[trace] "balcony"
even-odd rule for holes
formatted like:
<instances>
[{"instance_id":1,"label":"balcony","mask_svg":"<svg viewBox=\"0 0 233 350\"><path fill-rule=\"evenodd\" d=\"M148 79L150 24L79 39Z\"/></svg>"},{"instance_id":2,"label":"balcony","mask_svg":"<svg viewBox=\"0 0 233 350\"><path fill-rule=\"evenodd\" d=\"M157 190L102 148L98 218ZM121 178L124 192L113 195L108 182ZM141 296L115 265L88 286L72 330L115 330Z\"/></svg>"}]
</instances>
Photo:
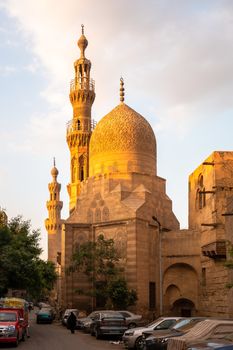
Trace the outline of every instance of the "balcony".
<instances>
[{"instance_id":1,"label":"balcony","mask_svg":"<svg viewBox=\"0 0 233 350\"><path fill-rule=\"evenodd\" d=\"M226 258L226 241L224 240L218 240L216 241L215 241L206 245L202 246L202 253L203 255L208 257L214 259Z\"/></svg>"},{"instance_id":2,"label":"balcony","mask_svg":"<svg viewBox=\"0 0 233 350\"><path fill-rule=\"evenodd\" d=\"M78 90L82 90L95 91L95 81L92 79L89 80L85 77L83 77L79 79L76 78L72 80L71 79L70 86L70 92L76 91Z\"/></svg>"},{"instance_id":3,"label":"balcony","mask_svg":"<svg viewBox=\"0 0 233 350\"><path fill-rule=\"evenodd\" d=\"M71 119L67 124L66 130L68 135L69 134L75 132L81 132L79 133L85 132L89 132L94 130L97 124L97 122L93 120L86 120L82 121Z\"/></svg>"}]
</instances>

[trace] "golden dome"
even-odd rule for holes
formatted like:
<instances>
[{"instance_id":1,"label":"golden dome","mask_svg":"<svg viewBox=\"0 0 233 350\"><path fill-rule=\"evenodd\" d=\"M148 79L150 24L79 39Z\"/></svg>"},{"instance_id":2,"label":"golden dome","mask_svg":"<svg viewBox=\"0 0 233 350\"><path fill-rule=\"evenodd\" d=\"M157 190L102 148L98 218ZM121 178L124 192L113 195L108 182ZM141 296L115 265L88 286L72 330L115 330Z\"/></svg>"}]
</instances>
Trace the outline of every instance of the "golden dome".
<instances>
[{"instance_id":1,"label":"golden dome","mask_svg":"<svg viewBox=\"0 0 233 350\"><path fill-rule=\"evenodd\" d=\"M121 103L102 119L97 125L91 137L90 144L90 176L96 175L101 173L122 172L133 172L144 173L152 175L156 175L156 141L154 133L150 125L145 118L124 103Z\"/></svg>"}]
</instances>

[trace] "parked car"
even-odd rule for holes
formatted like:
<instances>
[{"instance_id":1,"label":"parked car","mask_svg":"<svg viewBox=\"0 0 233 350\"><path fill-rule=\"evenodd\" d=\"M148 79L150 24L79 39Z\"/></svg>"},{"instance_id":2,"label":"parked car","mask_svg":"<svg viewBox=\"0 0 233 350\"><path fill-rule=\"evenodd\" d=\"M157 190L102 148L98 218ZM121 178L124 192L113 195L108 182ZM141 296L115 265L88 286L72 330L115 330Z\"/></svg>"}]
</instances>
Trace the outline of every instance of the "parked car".
<instances>
[{"instance_id":1,"label":"parked car","mask_svg":"<svg viewBox=\"0 0 233 350\"><path fill-rule=\"evenodd\" d=\"M174 325L177 321L181 319L181 317L162 317L145 326L133 328L126 331L125 332L122 338L125 348L130 349L134 349L134 348L138 349L141 347L142 339L142 335L144 331L151 330L151 331L156 330L160 331L165 330Z\"/></svg>"},{"instance_id":2,"label":"parked car","mask_svg":"<svg viewBox=\"0 0 233 350\"><path fill-rule=\"evenodd\" d=\"M167 350L181 350L185 349L186 350L189 346L191 344L198 340L198 339L205 340L213 338L223 338L223 337L233 333L233 321L230 320L208 319L207 320L200 322L194 326L191 330L184 335L180 337L175 337L168 339L168 343Z\"/></svg>"},{"instance_id":3,"label":"parked car","mask_svg":"<svg viewBox=\"0 0 233 350\"><path fill-rule=\"evenodd\" d=\"M91 312L88 316L84 317L78 317L77 322L77 329L80 329L87 333L90 333L90 326L93 320L93 319L97 313L107 311L113 311L111 310L98 310L100 311L95 311Z\"/></svg>"},{"instance_id":4,"label":"parked car","mask_svg":"<svg viewBox=\"0 0 233 350\"><path fill-rule=\"evenodd\" d=\"M40 309L37 313L37 317L36 320L37 324L42 323L52 323L54 318L54 316L52 310L49 308L44 308Z\"/></svg>"},{"instance_id":5,"label":"parked car","mask_svg":"<svg viewBox=\"0 0 233 350\"><path fill-rule=\"evenodd\" d=\"M133 328L138 327L143 325L142 316L143 315L138 315L126 310L121 310L117 312L121 313L124 317L125 317L127 326L129 328Z\"/></svg>"},{"instance_id":6,"label":"parked car","mask_svg":"<svg viewBox=\"0 0 233 350\"><path fill-rule=\"evenodd\" d=\"M65 326L67 326L67 320L69 316L71 313L72 311L75 315L77 319L78 317L79 311L76 309L66 309L62 317L62 324Z\"/></svg>"},{"instance_id":7,"label":"parked car","mask_svg":"<svg viewBox=\"0 0 233 350\"><path fill-rule=\"evenodd\" d=\"M126 322L124 316L118 312L114 311L102 311L104 312L100 312L96 313L90 326L90 329L91 335L95 335L96 339L99 339L101 336L106 335L122 336L126 330L127 328Z\"/></svg>"},{"instance_id":8,"label":"parked car","mask_svg":"<svg viewBox=\"0 0 233 350\"><path fill-rule=\"evenodd\" d=\"M43 302L39 302L38 305L39 309L45 308L49 308L52 306L50 304Z\"/></svg>"},{"instance_id":9,"label":"parked car","mask_svg":"<svg viewBox=\"0 0 233 350\"><path fill-rule=\"evenodd\" d=\"M147 331L143 332L142 347L142 349L147 350L166 350L167 348L167 343L168 339L175 336L175 337L184 335L186 333L199 322L203 321L204 319L200 317L201 318L195 317L189 317L191 318L182 319L175 324L175 325L164 332L162 333L158 331Z\"/></svg>"},{"instance_id":10,"label":"parked car","mask_svg":"<svg viewBox=\"0 0 233 350\"><path fill-rule=\"evenodd\" d=\"M187 350L209 350L213 349L222 350L233 350L233 343L228 341L228 342L225 341L221 339L212 339L214 340L199 341L188 347Z\"/></svg>"}]
</instances>

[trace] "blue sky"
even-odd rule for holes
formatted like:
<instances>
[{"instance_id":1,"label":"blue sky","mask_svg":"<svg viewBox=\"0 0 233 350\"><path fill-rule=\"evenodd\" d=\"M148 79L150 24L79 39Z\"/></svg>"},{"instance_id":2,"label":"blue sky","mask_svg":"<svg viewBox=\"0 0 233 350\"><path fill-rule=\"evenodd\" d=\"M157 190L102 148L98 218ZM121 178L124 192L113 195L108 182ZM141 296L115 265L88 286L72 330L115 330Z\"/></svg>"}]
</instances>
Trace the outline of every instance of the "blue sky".
<instances>
[{"instance_id":1,"label":"blue sky","mask_svg":"<svg viewBox=\"0 0 233 350\"><path fill-rule=\"evenodd\" d=\"M232 92L233 88L233 2L229 0L143 0L97 0L62 0L58 2L54 0L0 0L0 116L1 120L0 137L0 206L6 208L9 218L22 213L24 219L30 219L34 228L40 228L45 258L47 250L46 233L43 220L47 217L46 203L53 157L55 156L59 175L58 179L62 186L61 196L64 203L63 218L68 217L68 198L66 187L69 181L69 152L65 139L66 124L72 117L72 110L69 100L69 82L74 77L73 62L80 56L76 44L81 32L81 23L85 24L85 34L89 42L86 55L92 62L92 77L96 83L96 98L91 116L97 121L119 103L119 78L123 75L125 82L126 103L145 117L153 127L156 136L158 149L158 175L167 179L167 192L173 202L173 208L182 228L187 227L188 213L187 204L188 175L214 150L232 150L233 110Z\"/></svg>"}]
</instances>

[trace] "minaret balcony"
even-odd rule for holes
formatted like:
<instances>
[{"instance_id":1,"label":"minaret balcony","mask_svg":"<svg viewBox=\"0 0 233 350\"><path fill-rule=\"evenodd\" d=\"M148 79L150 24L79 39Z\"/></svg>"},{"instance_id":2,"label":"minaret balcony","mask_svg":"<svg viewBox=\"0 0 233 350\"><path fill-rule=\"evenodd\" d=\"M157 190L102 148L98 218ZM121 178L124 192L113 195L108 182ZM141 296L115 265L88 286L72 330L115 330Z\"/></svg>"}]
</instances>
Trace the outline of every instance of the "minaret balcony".
<instances>
[{"instance_id":1,"label":"minaret balcony","mask_svg":"<svg viewBox=\"0 0 233 350\"><path fill-rule=\"evenodd\" d=\"M71 80L70 85L70 92L81 90L84 90L91 91L95 92L95 81L92 79L88 80L90 79L84 77L80 79L81 80L75 79Z\"/></svg>"},{"instance_id":2,"label":"minaret balcony","mask_svg":"<svg viewBox=\"0 0 233 350\"><path fill-rule=\"evenodd\" d=\"M75 133L78 132L78 133L89 132L94 130L97 124L97 122L93 120L88 120L84 122L86 123L78 122L77 120L71 119L67 124L67 130L66 128L67 134Z\"/></svg>"}]
</instances>

